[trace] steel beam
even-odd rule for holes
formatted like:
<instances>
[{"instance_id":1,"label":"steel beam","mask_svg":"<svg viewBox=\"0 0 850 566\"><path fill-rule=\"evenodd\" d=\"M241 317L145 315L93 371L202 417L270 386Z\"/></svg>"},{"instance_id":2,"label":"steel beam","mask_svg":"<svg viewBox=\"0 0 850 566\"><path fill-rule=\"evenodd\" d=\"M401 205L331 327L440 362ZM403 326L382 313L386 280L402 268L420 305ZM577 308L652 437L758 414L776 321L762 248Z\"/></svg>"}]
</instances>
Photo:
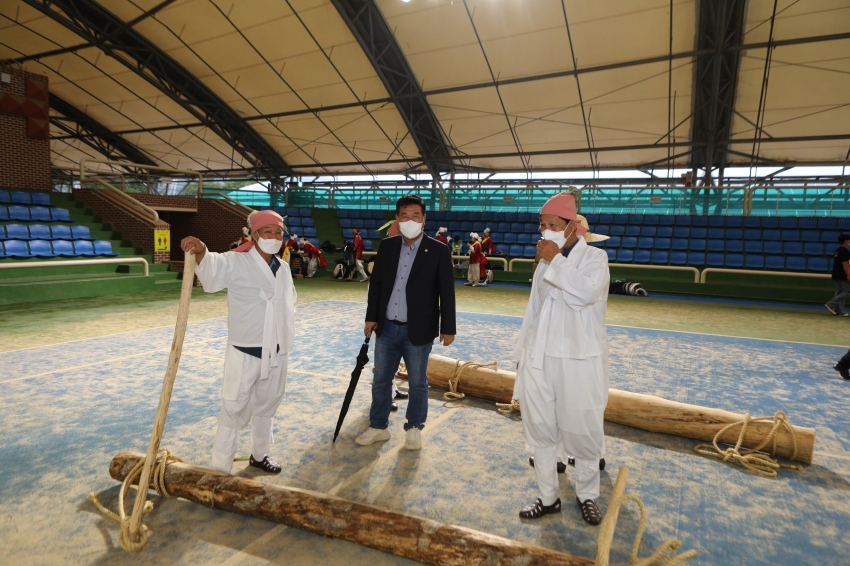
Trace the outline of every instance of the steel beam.
<instances>
[{"instance_id":1,"label":"steel beam","mask_svg":"<svg viewBox=\"0 0 850 566\"><path fill-rule=\"evenodd\" d=\"M97 151L110 160L126 161L154 166L158 165L145 153L122 137L116 134L94 119L53 93L49 93L49 107L63 116L50 116L51 124L70 134L62 138L70 138L79 140ZM127 169L135 172L134 168Z\"/></svg>"},{"instance_id":2,"label":"steel beam","mask_svg":"<svg viewBox=\"0 0 850 566\"><path fill-rule=\"evenodd\" d=\"M274 182L279 178L293 175L293 171L272 146L213 91L170 56L123 21L93 0L23 0L27 4L61 24L127 67L173 100L229 144L256 169L260 175Z\"/></svg>"},{"instance_id":3,"label":"steel beam","mask_svg":"<svg viewBox=\"0 0 850 566\"><path fill-rule=\"evenodd\" d=\"M369 59L402 117L418 149L422 160L434 178L438 179L441 172L454 170L453 152L444 138L441 127L422 89L375 0L330 0L333 4Z\"/></svg>"}]
</instances>

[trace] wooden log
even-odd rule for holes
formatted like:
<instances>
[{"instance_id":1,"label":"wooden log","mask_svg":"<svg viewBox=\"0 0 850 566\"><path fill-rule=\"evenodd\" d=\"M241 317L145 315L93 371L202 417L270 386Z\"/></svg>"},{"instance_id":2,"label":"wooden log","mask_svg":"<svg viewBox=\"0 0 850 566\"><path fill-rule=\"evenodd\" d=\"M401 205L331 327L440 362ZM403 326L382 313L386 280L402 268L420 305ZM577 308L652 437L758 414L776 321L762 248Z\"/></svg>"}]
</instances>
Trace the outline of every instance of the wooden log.
<instances>
[{"instance_id":1,"label":"wooden log","mask_svg":"<svg viewBox=\"0 0 850 566\"><path fill-rule=\"evenodd\" d=\"M473 530L316 492L264 483L182 463L168 463L165 473L165 484L170 494L210 508L251 516L309 531L321 535L345 540L431 565L449 566L474 565L502 566L523 565L541 565L592 566L594 561ZM109 469L111 478L121 481L145 455L135 452L121 452L113 458Z\"/></svg>"},{"instance_id":2,"label":"wooden log","mask_svg":"<svg viewBox=\"0 0 850 566\"><path fill-rule=\"evenodd\" d=\"M611 388L609 392L608 404L605 413L605 420L639 429L711 442L719 431L729 424L744 420L745 416L733 412L672 401L657 396L634 393ZM501 403L511 403L516 373L488 368L467 368L461 375L458 391L476 397ZM430 386L448 390L448 383L455 369L458 360L438 355L430 355L427 373ZM811 428L793 426L798 447L795 461L807 464L812 464L816 432ZM767 436L773 427L772 422L754 422L749 424L742 446L755 449ZM789 460L794 452L792 435L782 428L776 435L776 455ZM721 436L720 441L729 444L735 444L740 433L740 427L733 427ZM406 374L398 373L399 377L406 378Z\"/></svg>"}]
</instances>

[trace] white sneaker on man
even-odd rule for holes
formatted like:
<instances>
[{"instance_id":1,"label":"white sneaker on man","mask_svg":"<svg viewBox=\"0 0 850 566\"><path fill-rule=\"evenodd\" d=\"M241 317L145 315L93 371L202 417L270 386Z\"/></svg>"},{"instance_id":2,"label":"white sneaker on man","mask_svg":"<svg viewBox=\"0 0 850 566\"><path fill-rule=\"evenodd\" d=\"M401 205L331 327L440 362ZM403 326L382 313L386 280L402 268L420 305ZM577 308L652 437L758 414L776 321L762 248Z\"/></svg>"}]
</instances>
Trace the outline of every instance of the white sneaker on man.
<instances>
[{"instance_id":1,"label":"white sneaker on man","mask_svg":"<svg viewBox=\"0 0 850 566\"><path fill-rule=\"evenodd\" d=\"M385 441L390 439L391 435L388 429L380 429L370 428L355 439L356 443L364 446L373 444L380 441Z\"/></svg>"},{"instance_id":2,"label":"white sneaker on man","mask_svg":"<svg viewBox=\"0 0 850 566\"><path fill-rule=\"evenodd\" d=\"M404 448L408 450L416 451L421 449L421 433L420 429L414 427L407 430L406 435L406 439L405 443Z\"/></svg>"}]
</instances>

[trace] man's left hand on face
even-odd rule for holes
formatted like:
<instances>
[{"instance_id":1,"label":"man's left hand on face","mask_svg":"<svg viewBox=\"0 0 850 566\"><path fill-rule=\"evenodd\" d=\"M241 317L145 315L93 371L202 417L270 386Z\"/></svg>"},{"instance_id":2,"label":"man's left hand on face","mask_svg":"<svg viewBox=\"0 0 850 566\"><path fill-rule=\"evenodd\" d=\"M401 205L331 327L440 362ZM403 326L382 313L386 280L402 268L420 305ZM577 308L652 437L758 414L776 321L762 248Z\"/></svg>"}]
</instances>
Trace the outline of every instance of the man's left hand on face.
<instances>
[{"instance_id":1,"label":"man's left hand on face","mask_svg":"<svg viewBox=\"0 0 850 566\"><path fill-rule=\"evenodd\" d=\"M540 240L537 244L537 252L541 259L551 263L553 258L559 254L560 250L554 242L547 240Z\"/></svg>"},{"instance_id":2,"label":"man's left hand on face","mask_svg":"<svg viewBox=\"0 0 850 566\"><path fill-rule=\"evenodd\" d=\"M444 347L449 346L454 340L456 335L440 334L440 341L443 345Z\"/></svg>"}]
</instances>

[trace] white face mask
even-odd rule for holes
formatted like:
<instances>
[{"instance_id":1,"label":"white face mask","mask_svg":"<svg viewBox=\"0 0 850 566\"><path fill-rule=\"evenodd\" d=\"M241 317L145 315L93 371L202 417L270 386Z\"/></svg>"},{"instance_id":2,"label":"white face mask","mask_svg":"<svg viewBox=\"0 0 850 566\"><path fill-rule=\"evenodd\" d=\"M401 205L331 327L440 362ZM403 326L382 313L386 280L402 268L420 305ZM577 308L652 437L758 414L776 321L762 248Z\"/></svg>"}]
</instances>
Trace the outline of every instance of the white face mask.
<instances>
[{"instance_id":1,"label":"white face mask","mask_svg":"<svg viewBox=\"0 0 850 566\"><path fill-rule=\"evenodd\" d=\"M399 226L400 230L404 237L408 239L416 239L420 234L422 230L423 224L417 222L413 220L407 220L409 221L399 222Z\"/></svg>"},{"instance_id":2,"label":"white face mask","mask_svg":"<svg viewBox=\"0 0 850 566\"><path fill-rule=\"evenodd\" d=\"M573 235L571 231L568 237L562 232L547 230L542 231L542 239L554 242L560 250L564 247L569 236Z\"/></svg>"},{"instance_id":3,"label":"white face mask","mask_svg":"<svg viewBox=\"0 0 850 566\"><path fill-rule=\"evenodd\" d=\"M270 254L276 254L281 249L283 241L275 239L270 239L260 238L257 242L259 249L265 253Z\"/></svg>"}]
</instances>

